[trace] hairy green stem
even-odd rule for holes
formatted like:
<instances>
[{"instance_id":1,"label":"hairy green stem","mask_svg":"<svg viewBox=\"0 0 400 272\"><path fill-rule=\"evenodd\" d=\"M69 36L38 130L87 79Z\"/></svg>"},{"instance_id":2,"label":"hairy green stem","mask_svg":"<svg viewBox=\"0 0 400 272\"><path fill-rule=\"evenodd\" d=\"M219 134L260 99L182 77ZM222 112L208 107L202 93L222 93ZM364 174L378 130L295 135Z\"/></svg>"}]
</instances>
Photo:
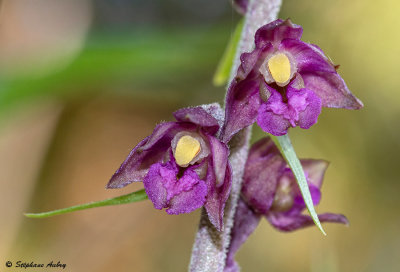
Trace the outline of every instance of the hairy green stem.
<instances>
[{"instance_id":1,"label":"hairy green stem","mask_svg":"<svg viewBox=\"0 0 400 272\"><path fill-rule=\"evenodd\" d=\"M224 271L227 250L230 242L230 234L234 221L234 217L237 204L239 197L244 169L246 161L248 155L251 127L244 129L233 138L229 144L230 148L230 156L229 160L233 169L232 178L232 185L230 197L225 207L224 222L224 228L222 232L217 231L209 221L206 212L203 210L198 231L194 243L189 271L194 272L220 272ZM244 52L248 52L252 50L254 45L254 34L259 27L276 19L281 5L282 0L250 0L245 17L245 21L240 40L239 46L236 52L229 79L228 84L232 81L240 64L240 54Z\"/></svg>"}]
</instances>

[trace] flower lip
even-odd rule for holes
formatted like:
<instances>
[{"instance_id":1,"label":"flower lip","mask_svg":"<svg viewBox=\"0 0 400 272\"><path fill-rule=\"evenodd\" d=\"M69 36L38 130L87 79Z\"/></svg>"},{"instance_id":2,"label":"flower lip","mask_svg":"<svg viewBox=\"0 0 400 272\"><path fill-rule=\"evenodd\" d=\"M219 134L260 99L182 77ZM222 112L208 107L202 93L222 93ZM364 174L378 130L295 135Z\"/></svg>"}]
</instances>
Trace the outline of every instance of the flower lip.
<instances>
[{"instance_id":1,"label":"flower lip","mask_svg":"<svg viewBox=\"0 0 400 272\"><path fill-rule=\"evenodd\" d=\"M143 181L146 192L156 209L161 209L166 208L166 212L169 214L178 214L191 212L204 205L207 193L207 186L205 182L199 178L195 171L190 167L185 171L182 177L178 181L177 176L179 170L176 164L172 161L171 161L164 164L160 163L153 164L150 168L148 173L145 177Z\"/></svg>"}]
</instances>

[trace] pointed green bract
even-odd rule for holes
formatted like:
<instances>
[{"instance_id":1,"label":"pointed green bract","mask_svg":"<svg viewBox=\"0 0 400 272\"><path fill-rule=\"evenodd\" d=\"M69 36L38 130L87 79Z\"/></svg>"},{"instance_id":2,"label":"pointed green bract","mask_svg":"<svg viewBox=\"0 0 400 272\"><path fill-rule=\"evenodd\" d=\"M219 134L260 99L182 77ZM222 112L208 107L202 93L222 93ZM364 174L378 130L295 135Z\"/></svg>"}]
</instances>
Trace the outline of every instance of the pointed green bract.
<instances>
[{"instance_id":1,"label":"pointed green bract","mask_svg":"<svg viewBox=\"0 0 400 272\"><path fill-rule=\"evenodd\" d=\"M213 78L213 84L216 86L221 86L225 84L228 80L235 55L240 39L244 23L242 18L238 23L233 34L221 59L219 63L216 71Z\"/></svg>"},{"instance_id":2,"label":"pointed green bract","mask_svg":"<svg viewBox=\"0 0 400 272\"><path fill-rule=\"evenodd\" d=\"M114 205L126 204L140 201L144 200L148 198L144 189L138 191L124 195L113 198L108 199L84 204L73 206L66 208L51 211L47 212L37 213L25 213L25 216L31 218L43 218L63 214L76 211L93 208L98 207Z\"/></svg>"},{"instance_id":3,"label":"pointed green bract","mask_svg":"<svg viewBox=\"0 0 400 272\"><path fill-rule=\"evenodd\" d=\"M288 134L281 136L273 136L272 138L277 146L278 146L282 154L292 171L296 179L298 184L305 203L308 210L315 224L325 236L326 234L322 227L317 214L314 208L313 202L302 166L296 154L289 137Z\"/></svg>"}]
</instances>

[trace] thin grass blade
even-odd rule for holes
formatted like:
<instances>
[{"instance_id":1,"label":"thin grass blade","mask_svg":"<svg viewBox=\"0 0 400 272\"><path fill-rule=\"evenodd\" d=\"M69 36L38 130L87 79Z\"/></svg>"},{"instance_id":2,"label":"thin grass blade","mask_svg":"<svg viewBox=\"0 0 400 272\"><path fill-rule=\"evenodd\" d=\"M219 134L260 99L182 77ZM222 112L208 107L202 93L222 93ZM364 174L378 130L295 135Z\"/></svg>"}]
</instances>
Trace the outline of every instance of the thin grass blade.
<instances>
[{"instance_id":1,"label":"thin grass blade","mask_svg":"<svg viewBox=\"0 0 400 272\"><path fill-rule=\"evenodd\" d=\"M61 209L46 212L38 213L25 213L24 216L31 218L44 218L53 216L72 212L82 210L99 207L105 206L116 205L126 204L140 201L144 200L148 198L146 194L144 189L138 191L117 197L99 201L88 203L77 205Z\"/></svg>"}]
</instances>

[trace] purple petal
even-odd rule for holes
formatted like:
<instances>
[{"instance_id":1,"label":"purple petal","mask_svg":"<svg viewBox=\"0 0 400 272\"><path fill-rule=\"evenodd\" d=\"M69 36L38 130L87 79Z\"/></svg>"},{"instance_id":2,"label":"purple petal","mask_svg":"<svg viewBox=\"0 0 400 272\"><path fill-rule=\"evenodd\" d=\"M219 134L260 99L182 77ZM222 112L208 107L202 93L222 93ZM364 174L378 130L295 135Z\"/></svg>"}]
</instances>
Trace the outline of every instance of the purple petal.
<instances>
[{"instance_id":1,"label":"purple petal","mask_svg":"<svg viewBox=\"0 0 400 272\"><path fill-rule=\"evenodd\" d=\"M253 232L258 225L261 218L261 216L253 212L247 205L243 200L239 199L237 209L235 215L234 225L231 232L231 241L227 256L226 264L224 272L235 272L240 270L234 258L237 252L241 246L248 238Z\"/></svg>"},{"instance_id":2,"label":"purple petal","mask_svg":"<svg viewBox=\"0 0 400 272\"><path fill-rule=\"evenodd\" d=\"M178 173L178 169L172 164L168 164L164 165L160 163L156 163L151 166L148 172L143 181L144 186L146 193L156 209L162 209L168 207L168 194L167 189L163 186L164 182L168 182L173 183L176 179L176 174Z\"/></svg>"},{"instance_id":3,"label":"purple petal","mask_svg":"<svg viewBox=\"0 0 400 272\"><path fill-rule=\"evenodd\" d=\"M198 175L193 170L187 169L184 174L182 178L177 181L179 190L179 193L175 192L176 196L173 197L169 204L169 208L165 211L169 214L174 214L189 213L203 206L206 200L207 192L207 186L204 181L199 179Z\"/></svg>"},{"instance_id":4,"label":"purple petal","mask_svg":"<svg viewBox=\"0 0 400 272\"><path fill-rule=\"evenodd\" d=\"M251 71L258 71L260 67L263 63L268 55L273 53L274 49L271 43L266 43L263 47L259 48L256 48L252 51L248 53L242 53L240 57L241 63L239 67L237 72L236 79L243 80L248 77Z\"/></svg>"},{"instance_id":5,"label":"purple petal","mask_svg":"<svg viewBox=\"0 0 400 272\"><path fill-rule=\"evenodd\" d=\"M266 132L270 133L276 136L285 135L289 127L295 127L298 125L302 128L307 129L317 122L318 117L321 111L321 102L318 96L317 96L311 91L304 88L300 90L298 90L288 86L286 92L287 98L287 102L283 101L282 95L272 88L269 88L269 92L271 93L271 97L264 103L260 106L257 121L258 125Z\"/></svg>"},{"instance_id":6,"label":"purple petal","mask_svg":"<svg viewBox=\"0 0 400 272\"><path fill-rule=\"evenodd\" d=\"M349 222L346 216L341 214L327 213L322 213L324 214L319 214L318 216L321 222L326 222L339 223L349 226Z\"/></svg>"},{"instance_id":7,"label":"purple petal","mask_svg":"<svg viewBox=\"0 0 400 272\"><path fill-rule=\"evenodd\" d=\"M285 20L278 19L258 29L255 35L256 48L260 48L264 46L269 42L273 43L276 47L282 40L287 39L295 39L300 40L303 30L301 26L293 24L289 19Z\"/></svg>"},{"instance_id":8,"label":"purple petal","mask_svg":"<svg viewBox=\"0 0 400 272\"><path fill-rule=\"evenodd\" d=\"M285 167L285 162L276 146L270 138L263 138L252 146L245 168L244 179L241 193L243 198L249 206L253 208L256 212L264 214L268 212L271 207L274 200L278 179L282 174L283 170Z\"/></svg>"},{"instance_id":9,"label":"purple petal","mask_svg":"<svg viewBox=\"0 0 400 272\"><path fill-rule=\"evenodd\" d=\"M307 174L308 181L313 184L318 188L321 188L323 179L327 168L329 166L329 162L325 161L326 160L306 159L302 159L301 162L302 165L304 170Z\"/></svg>"},{"instance_id":10,"label":"purple petal","mask_svg":"<svg viewBox=\"0 0 400 272\"><path fill-rule=\"evenodd\" d=\"M179 131L184 130L184 127L182 126L176 122L165 122L157 125L153 131L153 132L148 138L148 140L145 145L143 145L140 149L140 151L147 150L151 148L162 140L165 140L166 142L171 141L175 134ZM190 127L192 126L188 126L188 128Z\"/></svg>"},{"instance_id":11,"label":"purple petal","mask_svg":"<svg viewBox=\"0 0 400 272\"><path fill-rule=\"evenodd\" d=\"M155 163L159 162L164 158L165 154L170 147L173 136L178 132L182 130L192 130L194 129L193 125L181 125L176 122L165 122L167 123L162 123L156 126L151 136L147 137L143 140L133 149L117 171L116 171L105 188L121 188L135 181L142 181L147 173L150 166Z\"/></svg>"},{"instance_id":12,"label":"purple petal","mask_svg":"<svg viewBox=\"0 0 400 272\"><path fill-rule=\"evenodd\" d=\"M217 120L209 114L206 110L201 107L188 107L190 108L185 108L178 110L175 112L173 114L177 121L182 122L189 122L195 124L204 129L211 134L215 134L219 129L219 125Z\"/></svg>"},{"instance_id":13,"label":"purple petal","mask_svg":"<svg viewBox=\"0 0 400 272\"><path fill-rule=\"evenodd\" d=\"M286 39L281 42L280 49L288 52L295 58L297 71L303 77L304 83L306 88L311 90L317 94L321 98L322 106L327 107L354 109L359 109L363 107L362 102L355 97L349 90L344 81L336 71L336 68L332 62L325 56L320 48L314 45L311 45L298 40L290 39Z\"/></svg>"},{"instance_id":14,"label":"purple petal","mask_svg":"<svg viewBox=\"0 0 400 272\"><path fill-rule=\"evenodd\" d=\"M280 154L279 150L274 143L272 139L268 136L262 138L256 142L252 144L252 145L249 152L248 158L246 163L250 165L254 161L263 160L267 160L270 158Z\"/></svg>"},{"instance_id":15,"label":"purple petal","mask_svg":"<svg viewBox=\"0 0 400 272\"><path fill-rule=\"evenodd\" d=\"M360 109L363 107L363 103L351 93L344 81L337 72L308 72L306 73L302 73L301 75L304 81L306 88L311 90L317 94L320 98L322 102L323 107L339 108L354 109Z\"/></svg>"},{"instance_id":16,"label":"purple petal","mask_svg":"<svg viewBox=\"0 0 400 272\"><path fill-rule=\"evenodd\" d=\"M287 217L300 215L306 207L304 200L299 187L293 174L290 168L286 166L282 172L278 179L278 183L273 204L270 211L273 213L285 215ZM318 186L310 181L307 170L305 172L312 200L314 205L318 205L321 199L321 192Z\"/></svg>"},{"instance_id":17,"label":"purple petal","mask_svg":"<svg viewBox=\"0 0 400 272\"><path fill-rule=\"evenodd\" d=\"M306 215L287 216L280 214L270 213L272 214L267 215L267 219L271 224L272 226L281 231L286 232L295 231L295 230L311 226L314 226L314 222L310 216ZM340 214L325 213L323 214L317 215L321 223L326 222L339 223L343 224L348 225L349 222L345 216Z\"/></svg>"},{"instance_id":18,"label":"purple petal","mask_svg":"<svg viewBox=\"0 0 400 272\"><path fill-rule=\"evenodd\" d=\"M330 63L335 69L336 71L339 66L340 65L335 65L332 61L332 60L327 57L320 47L314 44L308 44L316 53L321 54L319 55L325 59L325 61L326 61Z\"/></svg>"},{"instance_id":19,"label":"purple petal","mask_svg":"<svg viewBox=\"0 0 400 272\"><path fill-rule=\"evenodd\" d=\"M216 186L216 179L213 168L210 162L209 163L206 181L208 189L208 193L206 202L204 206L207 212L210 221L215 227L218 231L222 231L223 227L223 218L225 205L230 193L231 185L231 169L229 164L226 168L225 177L224 183L219 187Z\"/></svg>"},{"instance_id":20,"label":"purple petal","mask_svg":"<svg viewBox=\"0 0 400 272\"><path fill-rule=\"evenodd\" d=\"M321 199L321 191L318 187L313 184L309 182L308 183L310 192L313 203L314 206L319 204Z\"/></svg>"},{"instance_id":21,"label":"purple petal","mask_svg":"<svg viewBox=\"0 0 400 272\"><path fill-rule=\"evenodd\" d=\"M292 88L289 86L287 89L288 103L290 107L296 110L297 115L294 122L302 128L307 129L309 128L317 122L318 117L321 112L321 100L313 91L306 89L297 90Z\"/></svg>"},{"instance_id":22,"label":"purple petal","mask_svg":"<svg viewBox=\"0 0 400 272\"><path fill-rule=\"evenodd\" d=\"M140 148L148 142L149 137L147 137L139 143L130 153L118 170L114 174L105 188L111 189L120 188L124 187L129 184L136 181L142 181L146 175L150 166L150 165L162 160L165 152L168 147L158 149L152 149L145 151L140 151Z\"/></svg>"},{"instance_id":23,"label":"purple petal","mask_svg":"<svg viewBox=\"0 0 400 272\"><path fill-rule=\"evenodd\" d=\"M226 117L222 136L223 142L227 143L232 137L235 134L242 129L254 123L258 113L258 109L260 105L259 84L258 77L253 79L248 79L238 82L234 81L229 88L227 97L226 110Z\"/></svg>"},{"instance_id":24,"label":"purple petal","mask_svg":"<svg viewBox=\"0 0 400 272\"><path fill-rule=\"evenodd\" d=\"M143 181L146 193L156 209L167 208L166 212L169 214L189 213L203 206L207 193L207 186L204 181L200 180L197 174L192 170L190 168L186 169L182 177L177 181L178 168L175 163L172 161L165 164L158 163L151 166L149 171Z\"/></svg>"},{"instance_id":25,"label":"purple petal","mask_svg":"<svg viewBox=\"0 0 400 272\"><path fill-rule=\"evenodd\" d=\"M200 179L205 180L206 178L208 167L208 160L202 160L202 161L197 163L190 167L190 169L197 173Z\"/></svg>"},{"instance_id":26,"label":"purple petal","mask_svg":"<svg viewBox=\"0 0 400 272\"><path fill-rule=\"evenodd\" d=\"M284 39L279 46L279 50L288 52L295 59L297 71L299 74L310 72L315 72L319 71L324 72L336 72L335 68L332 63L328 61L327 57L323 55L312 46L306 43L296 39Z\"/></svg>"},{"instance_id":27,"label":"purple petal","mask_svg":"<svg viewBox=\"0 0 400 272\"><path fill-rule=\"evenodd\" d=\"M220 104L216 103L206 104L204 104L199 107L201 107L210 115L217 120L218 123L221 130L225 117L225 110L221 108Z\"/></svg>"},{"instance_id":28,"label":"purple petal","mask_svg":"<svg viewBox=\"0 0 400 272\"><path fill-rule=\"evenodd\" d=\"M222 185L224 181L226 169L228 161L229 151L227 145L221 142L216 138L212 136L208 136L208 138L211 150L211 156L216 178L216 186L218 187Z\"/></svg>"},{"instance_id":29,"label":"purple petal","mask_svg":"<svg viewBox=\"0 0 400 272\"><path fill-rule=\"evenodd\" d=\"M289 127L290 127L290 123L285 117L284 119L283 113L286 112L287 105L283 103L281 95L277 91L273 90L270 97L266 103L261 104L258 111L257 122L261 129L266 132L276 136L281 136L286 134Z\"/></svg>"},{"instance_id":30,"label":"purple petal","mask_svg":"<svg viewBox=\"0 0 400 272\"><path fill-rule=\"evenodd\" d=\"M303 197L297 184L296 185L296 193L294 197L294 204L292 208L288 213L293 214L297 213L301 213L301 211L305 209L306 206ZM308 184L312 200L313 200L313 206L318 205L321 199L321 192L319 188L313 184L309 182L308 183ZM294 184L296 182L293 176L294 181L293 179Z\"/></svg>"}]
</instances>

